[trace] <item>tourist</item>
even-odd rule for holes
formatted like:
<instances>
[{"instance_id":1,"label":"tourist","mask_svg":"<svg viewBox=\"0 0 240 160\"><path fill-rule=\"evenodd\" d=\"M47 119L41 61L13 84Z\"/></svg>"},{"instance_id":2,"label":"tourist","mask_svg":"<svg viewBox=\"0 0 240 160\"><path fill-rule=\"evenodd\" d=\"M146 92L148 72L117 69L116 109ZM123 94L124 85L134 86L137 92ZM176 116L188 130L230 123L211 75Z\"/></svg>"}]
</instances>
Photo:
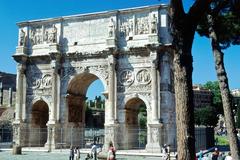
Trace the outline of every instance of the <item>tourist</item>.
<instances>
[{"instance_id":1,"label":"tourist","mask_svg":"<svg viewBox=\"0 0 240 160\"><path fill-rule=\"evenodd\" d=\"M229 152L227 156L226 155L225 160L233 160L233 159L230 152Z\"/></svg>"},{"instance_id":2,"label":"tourist","mask_svg":"<svg viewBox=\"0 0 240 160\"><path fill-rule=\"evenodd\" d=\"M74 160L74 150L72 146L70 148L69 156L69 160Z\"/></svg>"},{"instance_id":3,"label":"tourist","mask_svg":"<svg viewBox=\"0 0 240 160\"><path fill-rule=\"evenodd\" d=\"M115 160L116 158L116 151L115 147L114 147L112 142L110 140L109 146L107 160Z\"/></svg>"},{"instance_id":4,"label":"tourist","mask_svg":"<svg viewBox=\"0 0 240 160\"><path fill-rule=\"evenodd\" d=\"M92 159L92 158L88 152L85 158L85 160L89 160Z\"/></svg>"},{"instance_id":5,"label":"tourist","mask_svg":"<svg viewBox=\"0 0 240 160\"><path fill-rule=\"evenodd\" d=\"M167 145L165 143L162 148L163 160L167 160L167 153L168 153L167 149Z\"/></svg>"},{"instance_id":6,"label":"tourist","mask_svg":"<svg viewBox=\"0 0 240 160\"><path fill-rule=\"evenodd\" d=\"M75 147L74 152L74 160L79 160L80 158L80 152L79 147Z\"/></svg>"},{"instance_id":7,"label":"tourist","mask_svg":"<svg viewBox=\"0 0 240 160\"><path fill-rule=\"evenodd\" d=\"M218 160L219 153L218 148L215 148L215 149L212 155L212 160Z\"/></svg>"},{"instance_id":8,"label":"tourist","mask_svg":"<svg viewBox=\"0 0 240 160\"><path fill-rule=\"evenodd\" d=\"M95 142L95 140L91 149L91 154L94 160L97 160L97 146Z\"/></svg>"}]
</instances>

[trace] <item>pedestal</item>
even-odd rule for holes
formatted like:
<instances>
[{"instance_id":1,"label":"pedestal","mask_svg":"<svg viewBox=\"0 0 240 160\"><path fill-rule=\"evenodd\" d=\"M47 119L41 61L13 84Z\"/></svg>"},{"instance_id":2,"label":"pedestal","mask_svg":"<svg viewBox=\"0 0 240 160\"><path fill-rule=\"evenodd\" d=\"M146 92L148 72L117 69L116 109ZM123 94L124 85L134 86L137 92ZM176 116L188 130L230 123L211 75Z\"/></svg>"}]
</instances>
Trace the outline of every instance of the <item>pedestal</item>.
<instances>
[{"instance_id":1,"label":"pedestal","mask_svg":"<svg viewBox=\"0 0 240 160\"><path fill-rule=\"evenodd\" d=\"M27 128L27 124L20 121L14 121L13 124L13 144L16 146L26 146L27 144L27 142L29 131Z\"/></svg>"},{"instance_id":2,"label":"pedestal","mask_svg":"<svg viewBox=\"0 0 240 160\"><path fill-rule=\"evenodd\" d=\"M158 152L158 154L161 150L162 132L163 134L163 126L160 122L159 124L148 124L148 139L146 147L146 150L149 152Z\"/></svg>"},{"instance_id":3,"label":"pedestal","mask_svg":"<svg viewBox=\"0 0 240 160\"><path fill-rule=\"evenodd\" d=\"M107 151L109 147L109 143L112 142L115 148L118 149L119 147L118 141L120 141L119 136L118 138L119 134L119 124L109 124L111 125L106 125L105 128L105 137L103 149L105 151Z\"/></svg>"}]
</instances>

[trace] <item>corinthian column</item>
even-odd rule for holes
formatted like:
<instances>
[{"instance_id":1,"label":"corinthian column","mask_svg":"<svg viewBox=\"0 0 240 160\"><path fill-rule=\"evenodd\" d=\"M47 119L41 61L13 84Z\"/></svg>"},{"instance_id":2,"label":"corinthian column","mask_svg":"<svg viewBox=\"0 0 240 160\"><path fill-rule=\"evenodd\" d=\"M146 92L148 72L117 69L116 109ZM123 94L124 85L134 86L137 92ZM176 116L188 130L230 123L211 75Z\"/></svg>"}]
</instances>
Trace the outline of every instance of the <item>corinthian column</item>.
<instances>
[{"instance_id":1,"label":"corinthian column","mask_svg":"<svg viewBox=\"0 0 240 160\"><path fill-rule=\"evenodd\" d=\"M19 63L17 67L17 86L16 103L16 116L15 118L16 122L20 122L22 121L22 117L23 97L26 97L22 95L24 94L23 93L24 87L23 89L24 73L26 68L25 64L21 64Z\"/></svg>"},{"instance_id":2,"label":"corinthian column","mask_svg":"<svg viewBox=\"0 0 240 160\"><path fill-rule=\"evenodd\" d=\"M114 123L115 114L116 110L115 105L115 59L112 54L108 59L109 63L109 78L108 93L109 93L108 100L109 107L108 108L109 114L108 118L109 116L109 123Z\"/></svg>"},{"instance_id":3,"label":"corinthian column","mask_svg":"<svg viewBox=\"0 0 240 160\"><path fill-rule=\"evenodd\" d=\"M51 63L51 68L52 84L52 103L50 115L49 121L50 119L50 123L55 123L56 121L56 115L58 100L58 95L59 97L58 90L58 64L57 60L52 60Z\"/></svg>"},{"instance_id":4,"label":"corinthian column","mask_svg":"<svg viewBox=\"0 0 240 160\"><path fill-rule=\"evenodd\" d=\"M151 70L152 82L151 80L152 87L151 91L152 97L151 101L152 107L152 119L153 123L158 123L158 101L157 94L158 96L157 75L157 70L156 65L157 61L156 54L157 54L155 50L154 52L151 52L151 57L153 58L151 64Z\"/></svg>"}]
</instances>

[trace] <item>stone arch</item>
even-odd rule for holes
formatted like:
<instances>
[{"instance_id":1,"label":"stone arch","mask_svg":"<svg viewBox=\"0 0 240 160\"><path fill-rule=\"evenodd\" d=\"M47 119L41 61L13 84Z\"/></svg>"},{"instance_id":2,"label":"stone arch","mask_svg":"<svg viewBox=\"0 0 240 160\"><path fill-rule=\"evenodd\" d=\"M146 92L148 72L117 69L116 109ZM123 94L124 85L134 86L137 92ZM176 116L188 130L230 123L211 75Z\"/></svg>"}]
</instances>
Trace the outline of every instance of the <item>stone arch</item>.
<instances>
[{"instance_id":1,"label":"stone arch","mask_svg":"<svg viewBox=\"0 0 240 160\"><path fill-rule=\"evenodd\" d=\"M127 135L128 149L132 149L142 147L140 148L145 148L146 142L147 144L147 128L142 128L141 129L139 120L140 108L141 108L145 106L145 112L147 115L147 108L148 103L146 99L142 96L138 95L132 95L127 98L126 101L124 109L125 109L125 123ZM146 118L148 117L145 114ZM146 125L147 127L147 123L146 121Z\"/></svg>"},{"instance_id":2,"label":"stone arch","mask_svg":"<svg viewBox=\"0 0 240 160\"><path fill-rule=\"evenodd\" d=\"M32 145L35 146L44 146L44 145L47 141L47 134L48 136L47 127L47 123L49 119L49 106L44 100L40 99L36 100L34 100L32 104L31 117L31 125L32 129L30 131L30 136L29 140L30 140Z\"/></svg>"},{"instance_id":3,"label":"stone arch","mask_svg":"<svg viewBox=\"0 0 240 160\"><path fill-rule=\"evenodd\" d=\"M83 126L85 122L84 121L85 105L86 95L88 88L91 84L93 82L98 79L102 82L103 86L105 83L96 75L88 72L86 72L75 75L76 76L72 77L68 84L67 90L67 94L68 114L68 122L81 123ZM81 115L81 117L77 117L77 115ZM106 90L106 87L104 86L104 90Z\"/></svg>"}]
</instances>

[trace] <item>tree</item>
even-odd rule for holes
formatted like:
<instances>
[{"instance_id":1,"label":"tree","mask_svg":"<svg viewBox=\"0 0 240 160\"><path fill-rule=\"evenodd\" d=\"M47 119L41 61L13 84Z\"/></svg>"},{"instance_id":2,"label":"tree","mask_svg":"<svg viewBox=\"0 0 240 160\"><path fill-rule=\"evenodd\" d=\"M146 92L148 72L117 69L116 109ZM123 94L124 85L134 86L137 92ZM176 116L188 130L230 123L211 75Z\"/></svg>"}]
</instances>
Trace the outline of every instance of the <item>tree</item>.
<instances>
[{"instance_id":1,"label":"tree","mask_svg":"<svg viewBox=\"0 0 240 160\"><path fill-rule=\"evenodd\" d=\"M207 83L202 86L205 88L211 90L211 91L213 94L213 101L212 103L214 104L212 104L217 110L217 114L223 114L222 101L220 89L218 81L208 81Z\"/></svg>"},{"instance_id":2,"label":"tree","mask_svg":"<svg viewBox=\"0 0 240 160\"><path fill-rule=\"evenodd\" d=\"M217 111L215 107L211 106L208 106L204 107L196 108L194 112L195 122L196 123L194 124L207 126L214 127L217 125L218 121Z\"/></svg>"},{"instance_id":3,"label":"tree","mask_svg":"<svg viewBox=\"0 0 240 160\"><path fill-rule=\"evenodd\" d=\"M224 114L228 136L230 147L232 153L233 159L240 159L238 141L237 136L237 132L235 126L232 108L231 107L231 97L228 82L228 80L224 64L224 54L221 50L230 46L231 44L235 45L240 43L240 14L235 14L236 12L234 4L236 1L233 2L228 0L214 0L210 8L209 6L208 15L204 18L206 19L205 24L199 27L199 31L200 35L210 38L213 53L215 62L215 67L220 88L222 98ZM239 5L239 0L238 3Z\"/></svg>"},{"instance_id":4,"label":"tree","mask_svg":"<svg viewBox=\"0 0 240 160\"><path fill-rule=\"evenodd\" d=\"M198 24L201 18L207 10L211 0L196 0L187 13L185 13L182 0L170 0L170 15L172 20L171 23L173 40L172 44L173 48L174 60L174 77L175 89L176 111L177 140L177 145L178 159L185 160L191 160L195 159L195 146L194 123L194 111L193 102L192 79L192 72L193 70L192 61L193 63L191 50L195 32Z\"/></svg>"}]
</instances>

